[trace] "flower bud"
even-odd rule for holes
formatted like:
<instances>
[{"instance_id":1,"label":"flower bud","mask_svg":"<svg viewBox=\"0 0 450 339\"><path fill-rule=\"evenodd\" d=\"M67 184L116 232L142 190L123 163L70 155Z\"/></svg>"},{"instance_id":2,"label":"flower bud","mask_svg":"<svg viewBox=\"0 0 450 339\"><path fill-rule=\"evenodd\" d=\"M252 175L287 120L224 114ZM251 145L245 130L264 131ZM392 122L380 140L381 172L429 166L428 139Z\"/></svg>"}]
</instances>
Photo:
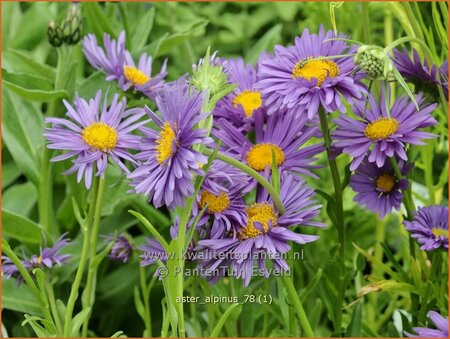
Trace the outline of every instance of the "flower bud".
<instances>
[{"instance_id":1,"label":"flower bud","mask_svg":"<svg viewBox=\"0 0 450 339\"><path fill-rule=\"evenodd\" d=\"M376 46L367 45L363 45L358 49L357 53L354 58L355 64L361 68L365 72L367 76L370 80L385 79L392 74L393 66L392 62L382 47Z\"/></svg>"}]
</instances>

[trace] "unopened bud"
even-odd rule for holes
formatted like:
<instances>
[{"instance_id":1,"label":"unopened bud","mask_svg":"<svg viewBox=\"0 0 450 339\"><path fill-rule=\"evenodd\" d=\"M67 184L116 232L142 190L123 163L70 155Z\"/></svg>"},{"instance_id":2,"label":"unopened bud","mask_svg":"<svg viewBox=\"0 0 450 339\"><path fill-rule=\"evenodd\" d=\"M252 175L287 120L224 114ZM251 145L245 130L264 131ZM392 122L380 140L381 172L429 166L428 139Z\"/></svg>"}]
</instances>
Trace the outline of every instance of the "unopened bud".
<instances>
[{"instance_id":1,"label":"unopened bud","mask_svg":"<svg viewBox=\"0 0 450 339\"><path fill-rule=\"evenodd\" d=\"M391 75L393 69L393 65L391 60L382 47L376 46L367 45L363 45L358 49L357 53L354 58L355 64L361 68L365 72L367 76L370 80L385 79Z\"/></svg>"}]
</instances>

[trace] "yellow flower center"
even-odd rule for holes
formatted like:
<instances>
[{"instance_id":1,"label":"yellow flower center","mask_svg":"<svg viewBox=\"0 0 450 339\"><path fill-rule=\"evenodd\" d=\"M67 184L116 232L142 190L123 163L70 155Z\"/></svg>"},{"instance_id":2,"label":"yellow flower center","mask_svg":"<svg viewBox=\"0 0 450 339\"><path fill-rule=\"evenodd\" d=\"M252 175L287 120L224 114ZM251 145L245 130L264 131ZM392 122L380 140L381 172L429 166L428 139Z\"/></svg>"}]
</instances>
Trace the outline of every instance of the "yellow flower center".
<instances>
[{"instance_id":1,"label":"yellow flower center","mask_svg":"<svg viewBox=\"0 0 450 339\"><path fill-rule=\"evenodd\" d=\"M173 150L172 150L175 137L175 133L170 124L171 123L165 122L159 134L160 137L156 140L156 155L157 161L161 164L165 162L172 154Z\"/></svg>"},{"instance_id":2,"label":"yellow flower center","mask_svg":"<svg viewBox=\"0 0 450 339\"><path fill-rule=\"evenodd\" d=\"M202 191L201 194L199 205L202 209L203 208L207 205L208 206L207 210L209 214L219 213L224 211L229 205L230 201L228 195L222 191L219 195L215 195L207 191Z\"/></svg>"},{"instance_id":3,"label":"yellow flower center","mask_svg":"<svg viewBox=\"0 0 450 339\"><path fill-rule=\"evenodd\" d=\"M254 223L257 222L261 224L265 232L267 232L269 227L269 222L271 222L272 226L276 226L277 222L277 216L273 207L273 206L267 203L255 203L246 209L248 217L248 222L245 228L240 232L239 237L241 240L244 239L254 238L264 233L262 231L255 227Z\"/></svg>"},{"instance_id":4,"label":"yellow flower center","mask_svg":"<svg viewBox=\"0 0 450 339\"><path fill-rule=\"evenodd\" d=\"M393 134L397 132L399 125L398 121L393 118L381 118L377 120L368 124L364 131L366 137L372 140L382 140L386 139Z\"/></svg>"},{"instance_id":5,"label":"yellow flower center","mask_svg":"<svg viewBox=\"0 0 450 339\"><path fill-rule=\"evenodd\" d=\"M42 256L39 256L37 260L37 263L40 264L42 263Z\"/></svg>"},{"instance_id":6,"label":"yellow flower center","mask_svg":"<svg viewBox=\"0 0 450 339\"><path fill-rule=\"evenodd\" d=\"M272 162L272 150L275 154L275 161L277 166L284 164L285 156L283 150L278 146L274 144L268 143L261 143L253 146L249 151L246 156L246 160L249 166L255 170L259 171L263 171L267 166L271 166Z\"/></svg>"},{"instance_id":7,"label":"yellow flower center","mask_svg":"<svg viewBox=\"0 0 450 339\"><path fill-rule=\"evenodd\" d=\"M117 142L118 136L116 129L102 122L97 122L88 126L84 129L82 133L82 137L85 143L95 149L107 152L115 148Z\"/></svg>"},{"instance_id":8,"label":"yellow flower center","mask_svg":"<svg viewBox=\"0 0 450 339\"><path fill-rule=\"evenodd\" d=\"M432 230L433 235L437 238L440 236L444 236L446 238L450 237L449 236L449 231L441 228L433 227Z\"/></svg>"},{"instance_id":9,"label":"yellow flower center","mask_svg":"<svg viewBox=\"0 0 450 339\"><path fill-rule=\"evenodd\" d=\"M260 92L256 91L244 91L239 94L233 99L233 104L236 109L238 105L241 105L244 110L245 114L247 118L251 117L254 111L262 106L262 100Z\"/></svg>"},{"instance_id":10,"label":"yellow flower center","mask_svg":"<svg viewBox=\"0 0 450 339\"><path fill-rule=\"evenodd\" d=\"M386 173L379 176L376 181L376 187L386 193L387 193L391 192L394 187L395 183L395 181L394 176Z\"/></svg>"},{"instance_id":11,"label":"yellow flower center","mask_svg":"<svg viewBox=\"0 0 450 339\"><path fill-rule=\"evenodd\" d=\"M127 79L129 81L135 85L141 86L147 83L150 79L151 78L138 69L134 67L126 65L125 67L124 65L124 75Z\"/></svg>"},{"instance_id":12,"label":"yellow flower center","mask_svg":"<svg viewBox=\"0 0 450 339\"><path fill-rule=\"evenodd\" d=\"M317 86L320 86L326 78L330 78L339 75L339 67L334 61L328 60L307 60L303 61L299 61L294 67L292 74L294 78L301 77L306 79L310 82L312 78L317 78Z\"/></svg>"}]
</instances>

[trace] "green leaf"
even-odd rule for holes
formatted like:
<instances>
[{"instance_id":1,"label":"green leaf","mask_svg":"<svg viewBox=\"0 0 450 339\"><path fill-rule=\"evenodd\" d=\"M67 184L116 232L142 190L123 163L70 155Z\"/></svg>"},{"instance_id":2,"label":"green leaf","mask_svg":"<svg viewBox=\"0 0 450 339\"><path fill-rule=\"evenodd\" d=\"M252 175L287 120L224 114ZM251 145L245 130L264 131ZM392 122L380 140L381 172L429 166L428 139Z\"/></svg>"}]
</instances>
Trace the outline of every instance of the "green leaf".
<instances>
[{"instance_id":1,"label":"green leaf","mask_svg":"<svg viewBox=\"0 0 450 339\"><path fill-rule=\"evenodd\" d=\"M232 304L230 307L229 305L227 309L221 317L210 335L210 338L213 338L218 337L222 328L230 315L237 309L236 313L240 314L242 310L242 305L240 304Z\"/></svg>"},{"instance_id":2,"label":"green leaf","mask_svg":"<svg viewBox=\"0 0 450 339\"><path fill-rule=\"evenodd\" d=\"M40 316L42 315L41 309L39 304L34 297L30 289L26 284L22 284L18 286L15 279L2 279L2 308L10 310Z\"/></svg>"},{"instance_id":3,"label":"green leaf","mask_svg":"<svg viewBox=\"0 0 450 339\"><path fill-rule=\"evenodd\" d=\"M54 325L48 321L36 316L31 316L27 314L26 314L24 315L26 319L22 322L22 326L26 325L24 324L29 324L33 329L38 337L45 338L55 337ZM44 324L46 324L46 327L51 328L48 330L43 327L39 324L38 325L38 321L39 321Z\"/></svg>"},{"instance_id":4,"label":"green leaf","mask_svg":"<svg viewBox=\"0 0 450 339\"><path fill-rule=\"evenodd\" d=\"M273 5L276 13L279 17L281 19L284 21L289 22L293 21L297 13L300 8L299 4L295 2L272 2Z\"/></svg>"},{"instance_id":5,"label":"green leaf","mask_svg":"<svg viewBox=\"0 0 450 339\"><path fill-rule=\"evenodd\" d=\"M139 315L144 321L146 320L144 306L141 299L138 286L135 286L134 289L134 301L136 310Z\"/></svg>"},{"instance_id":6,"label":"green leaf","mask_svg":"<svg viewBox=\"0 0 450 339\"><path fill-rule=\"evenodd\" d=\"M113 28L111 24L111 20L107 17L105 13L102 9L99 3L95 2L86 2L82 4L82 8L83 16L94 34L96 35L98 39L103 39L103 34L105 33L109 34L113 38L117 38Z\"/></svg>"},{"instance_id":7,"label":"green leaf","mask_svg":"<svg viewBox=\"0 0 450 339\"><path fill-rule=\"evenodd\" d=\"M264 34L253 46L247 53L245 57L245 60L250 63L256 63L260 55L264 51L270 51L273 47L279 40L281 35L282 28L282 24L277 24Z\"/></svg>"},{"instance_id":8,"label":"green leaf","mask_svg":"<svg viewBox=\"0 0 450 339\"><path fill-rule=\"evenodd\" d=\"M4 192L3 199L3 203L2 207L12 212L27 216L37 201L37 191L34 185L30 182L27 182L23 184L17 184L11 187Z\"/></svg>"},{"instance_id":9,"label":"green leaf","mask_svg":"<svg viewBox=\"0 0 450 339\"><path fill-rule=\"evenodd\" d=\"M84 321L86 320L89 315L91 309L92 308L88 307L81 311L72 319L71 323L71 327L70 334L71 332L71 337L76 337L79 335L79 331Z\"/></svg>"},{"instance_id":10,"label":"green leaf","mask_svg":"<svg viewBox=\"0 0 450 339\"><path fill-rule=\"evenodd\" d=\"M42 117L34 106L30 103L22 100L4 88L2 100L2 136L4 141L16 164L19 168L28 178L36 184L38 184L40 175L37 164L37 157L38 151L44 146L43 127L43 121Z\"/></svg>"},{"instance_id":11,"label":"green leaf","mask_svg":"<svg viewBox=\"0 0 450 339\"><path fill-rule=\"evenodd\" d=\"M46 64L39 63L36 59L30 56L30 54L20 50L10 49L3 53L3 66L10 71L18 73L26 73L37 76L45 78L53 83L55 81L56 73L55 68L50 66Z\"/></svg>"},{"instance_id":12,"label":"green leaf","mask_svg":"<svg viewBox=\"0 0 450 339\"><path fill-rule=\"evenodd\" d=\"M346 332L346 337L360 337L361 335L362 312L362 304L358 303L354 309L353 312L350 324L349 325Z\"/></svg>"},{"instance_id":13,"label":"green leaf","mask_svg":"<svg viewBox=\"0 0 450 339\"><path fill-rule=\"evenodd\" d=\"M131 38L131 42L132 50L138 50L142 48L147 41L153 26L155 14L155 8L153 7L147 11L141 16L136 25Z\"/></svg>"},{"instance_id":14,"label":"green leaf","mask_svg":"<svg viewBox=\"0 0 450 339\"><path fill-rule=\"evenodd\" d=\"M24 73L10 73L3 69L2 70L2 83L9 89L25 99L40 102L46 102L57 99L69 98L66 90L54 90L52 82L51 82L45 78Z\"/></svg>"},{"instance_id":15,"label":"green leaf","mask_svg":"<svg viewBox=\"0 0 450 339\"><path fill-rule=\"evenodd\" d=\"M42 233L43 231L40 226L31 220L25 217L15 213L2 208L2 228L3 236L13 238L21 242L24 242L30 244L40 244L42 241Z\"/></svg>"},{"instance_id":16,"label":"green leaf","mask_svg":"<svg viewBox=\"0 0 450 339\"><path fill-rule=\"evenodd\" d=\"M22 173L14 162L11 161L6 163L2 164L2 189L6 188L8 186L14 182Z\"/></svg>"}]
</instances>

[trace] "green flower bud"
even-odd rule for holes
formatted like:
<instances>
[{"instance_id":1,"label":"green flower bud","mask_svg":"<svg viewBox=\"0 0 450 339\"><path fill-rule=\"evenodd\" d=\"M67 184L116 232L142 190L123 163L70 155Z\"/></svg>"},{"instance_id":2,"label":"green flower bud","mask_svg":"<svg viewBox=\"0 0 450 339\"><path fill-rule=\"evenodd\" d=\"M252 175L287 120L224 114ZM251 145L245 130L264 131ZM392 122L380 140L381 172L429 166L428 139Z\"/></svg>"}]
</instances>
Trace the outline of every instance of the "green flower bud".
<instances>
[{"instance_id":1,"label":"green flower bud","mask_svg":"<svg viewBox=\"0 0 450 339\"><path fill-rule=\"evenodd\" d=\"M355 64L361 68L366 74L369 79L374 80L381 79L379 80L385 79L391 75L393 70L393 65L391 60L382 47L370 45L363 45L358 49L357 53L354 58Z\"/></svg>"}]
</instances>

